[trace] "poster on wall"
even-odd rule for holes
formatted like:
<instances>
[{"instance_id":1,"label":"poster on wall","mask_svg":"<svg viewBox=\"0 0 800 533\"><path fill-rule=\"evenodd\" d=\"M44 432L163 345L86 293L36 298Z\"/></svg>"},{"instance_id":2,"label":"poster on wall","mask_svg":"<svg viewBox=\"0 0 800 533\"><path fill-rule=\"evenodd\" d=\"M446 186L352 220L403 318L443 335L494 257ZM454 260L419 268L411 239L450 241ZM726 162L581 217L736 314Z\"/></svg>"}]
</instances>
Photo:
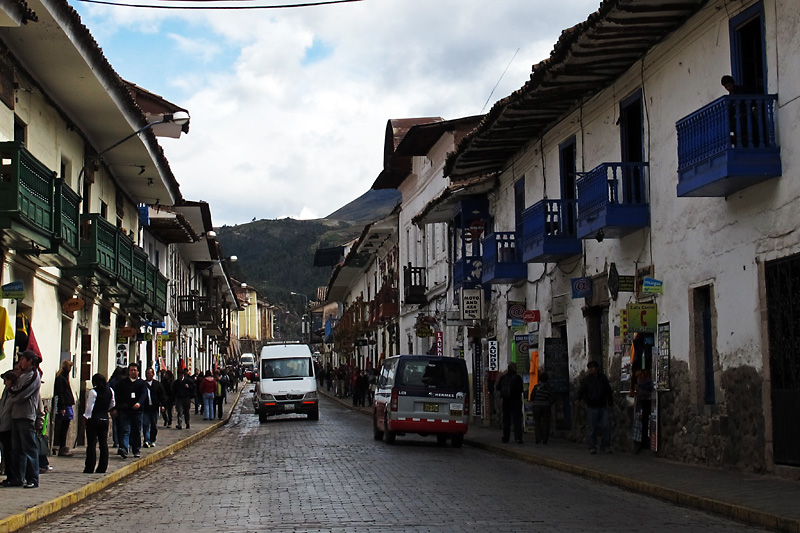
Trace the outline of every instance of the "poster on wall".
<instances>
[{"instance_id":1,"label":"poster on wall","mask_svg":"<svg viewBox=\"0 0 800 533\"><path fill-rule=\"evenodd\" d=\"M657 390L669 390L670 386L670 322L659 324L658 328L657 349L657 358L655 367L655 382Z\"/></svg>"},{"instance_id":2,"label":"poster on wall","mask_svg":"<svg viewBox=\"0 0 800 533\"><path fill-rule=\"evenodd\" d=\"M116 367L127 367L128 363L128 356L129 346L127 342L123 343L118 341L116 351Z\"/></svg>"}]
</instances>

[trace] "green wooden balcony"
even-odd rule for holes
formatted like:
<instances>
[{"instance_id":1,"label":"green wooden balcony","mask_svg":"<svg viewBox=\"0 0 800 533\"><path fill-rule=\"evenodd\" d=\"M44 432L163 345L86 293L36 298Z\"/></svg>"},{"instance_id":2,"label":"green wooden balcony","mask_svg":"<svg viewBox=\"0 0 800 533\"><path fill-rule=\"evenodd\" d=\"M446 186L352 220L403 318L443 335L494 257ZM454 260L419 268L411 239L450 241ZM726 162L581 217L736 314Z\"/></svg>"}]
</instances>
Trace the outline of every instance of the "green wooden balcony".
<instances>
[{"instance_id":1,"label":"green wooden balcony","mask_svg":"<svg viewBox=\"0 0 800 533\"><path fill-rule=\"evenodd\" d=\"M79 247L78 232L78 206L81 198L61 179L57 178L55 173L35 158L21 142L1 142L0 147L0 227L3 231L5 244L21 253L35 255L40 263L49 266L74 266Z\"/></svg>"}]
</instances>

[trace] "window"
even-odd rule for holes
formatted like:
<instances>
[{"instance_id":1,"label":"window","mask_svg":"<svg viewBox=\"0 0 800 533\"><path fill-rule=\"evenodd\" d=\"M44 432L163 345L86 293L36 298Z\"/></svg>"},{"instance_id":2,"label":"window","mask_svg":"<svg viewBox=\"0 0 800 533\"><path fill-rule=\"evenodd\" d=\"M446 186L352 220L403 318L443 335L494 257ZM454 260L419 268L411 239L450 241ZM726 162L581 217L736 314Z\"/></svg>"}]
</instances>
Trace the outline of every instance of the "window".
<instances>
[{"instance_id":1,"label":"window","mask_svg":"<svg viewBox=\"0 0 800 533\"><path fill-rule=\"evenodd\" d=\"M522 220L522 214L525 208L525 178L524 176L514 183L514 218L515 228L521 228Z\"/></svg>"},{"instance_id":2,"label":"window","mask_svg":"<svg viewBox=\"0 0 800 533\"><path fill-rule=\"evenodd\" d=\"M642 95L641 90L638 90L620 102L620 110L621 163L633 163L644 162L644 135L643 126ZM626 204L644 203L644 184L639 166L623 167L622 174L623 183L622 192L622 202Z\"/></svg>"},{"instance_id":3,"label":"window","mask_svg":"<svg viewBox=\"0 0 800 533\"><path fill-rule=\"evenodd\" d=\"M766 63L764 57L763 4L758 2L730 20L731 62L731 73L735 81L742 89L746 93L762 94L766 92Z\"/></svg>"},{"instance_id":4,"label":"window","mask_svg":"<svg viewBox=\"0 0 800 533\"><path fill-rule=\"evenodd\" d=\"M576 142L574 136L559 145L559 168L561 187L561 200L576 200ZM565 220L562 221L563 225L561 229L569 235L574 235L576 230L575 226L575 206L571 203L564 206L564 212Z\"/></svg>"},{"instance_id":5,"label":"window","mask_svg":"<svg viewBox=\"0 0 800 533\"><path fill-rule=\"evenodd\" d=\"M14 142L20 142L26 145L27 137L27 126L19 117L15 116L14 125Z\"/></svg>"}]
</instances>

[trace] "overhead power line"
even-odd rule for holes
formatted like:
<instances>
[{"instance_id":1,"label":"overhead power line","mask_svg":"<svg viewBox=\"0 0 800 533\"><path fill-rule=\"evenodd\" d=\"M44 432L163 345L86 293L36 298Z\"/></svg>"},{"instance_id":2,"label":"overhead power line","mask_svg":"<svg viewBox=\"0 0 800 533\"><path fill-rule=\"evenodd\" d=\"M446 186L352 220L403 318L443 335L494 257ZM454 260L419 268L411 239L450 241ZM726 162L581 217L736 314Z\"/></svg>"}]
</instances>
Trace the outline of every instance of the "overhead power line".
<instances>
[{"instance_id":1,"label":"overhead power line","mask_svg":"<svg viewBox=\"0 0 800 533\"><path fill-rule=\"evenodd\" d=\"M172 5L150 4L135 4L111 1L109 0L78 0L82 2L120 7L146 8L149 9L170 9L193 10L223 10L266 9L283 9L292 8L313 7L325 5L360 2L365 0L323 0L314 2L274 5L240 5L234 6L218 5L214 6L202 5ZM190 2L194 3L215 2L227 2L244 1L242 0L166 0L174 2Z\"/></svg>"}]
</instances>

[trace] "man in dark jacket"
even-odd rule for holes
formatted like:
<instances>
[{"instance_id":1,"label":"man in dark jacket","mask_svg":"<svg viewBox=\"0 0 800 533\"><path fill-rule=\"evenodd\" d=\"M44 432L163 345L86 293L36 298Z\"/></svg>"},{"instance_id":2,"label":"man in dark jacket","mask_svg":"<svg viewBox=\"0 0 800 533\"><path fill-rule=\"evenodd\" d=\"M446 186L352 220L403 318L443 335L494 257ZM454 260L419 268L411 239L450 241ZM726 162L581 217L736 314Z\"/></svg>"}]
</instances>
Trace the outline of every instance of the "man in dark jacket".
<instances>
[{"instance_id":1,"label":"man in dark jacket","mask_svg":"<svg viewBox=\"0 0 800 533\"><path fill-rule=\"evenodd\" d=\"M8 477L2 484L6 486L22 486L26 488L36 488L39 484L39 472L38 449L35 433L35 422L40 403L40 389L41 383L39 369L40 358L34 351L26 350L19 355L19 366L22 372L17 381L11 388L9 400L11 404L10 412L12 425L11 430L13 463L12 472L7 472Z\"/></svg>"},{"instance_id":2,"label":"man in dark jacket","mask_svg":"<svg viewBox=\"0 0 800 533\"><path fill-rule=\"evenodd\" d=\"M118 453L123 459L127 458L129 446L134 458L140 457L142 423L143 419L143 409L147 401L147 385L139 376L139 369L136 363L131 363L128 368L128 377L122 379L116 384L115 393L116 408L120 418L121 430Z\"/></svg>"},{"instance_id":3,"label":"man in dark jacket","mask_svg":"<svg viewBox=\"0 0 800 533\"><path fill-rule=\"evenodd\" d=\"M176 406L177 422L176 429L182 429L182 420L185 421L186 429L190 429L190 405L191 399L195 397L196 391L195 380L188 374L187 369L179 369L179 378L173 382L173 393L175 398Z\"/></svg>"},{"instance_id":4,"label":"man in dark jacket","mask_svg":"<svg viewBox=\"0 0 800 533\"><path fill-rule=\"evenodd\" d=\"M159 411L165 409L166 397L164 389L161 383L154 379L155 373L153 368L146 369L146 377L145 382L148 389L147 401L143 413L143 425L144 447L149 448L154 447L156 441L158 429Z\"/></svg>"},{"instance_id":5,"label":"man in dark jacket","mask_svg":"<svg viewBox=\"0 0 800 533\"><path fill-rule=\"evenodd\" d=\"M502 401L503 423L503 429L502 442L505 443L509 442L511 426L513 422L515 442L523 444L522 433L522 403L523 383L522 378L517 372L517 368L516 363L509 363L507 372L502 376L498 382L498 388Z\"/></svg>"},{"instance_id":6,"label":"man in dark jacket","mask_svg":"<svg viewBox=\"0 0 800 533\"><path fill-rule=\"evenodd\" d=\"M587 429L588 435L589 451L592 455L597 453L597 433L598 427L602 432L601 448L607 453L612 453L610 445L611 434L608 408L613 405L613 393L608 379L599 369L598 361L590 361L587 365L588 373L581 382L578 392L577 402L585 401L586 405Z\"/></svg>"}]
</instances>

